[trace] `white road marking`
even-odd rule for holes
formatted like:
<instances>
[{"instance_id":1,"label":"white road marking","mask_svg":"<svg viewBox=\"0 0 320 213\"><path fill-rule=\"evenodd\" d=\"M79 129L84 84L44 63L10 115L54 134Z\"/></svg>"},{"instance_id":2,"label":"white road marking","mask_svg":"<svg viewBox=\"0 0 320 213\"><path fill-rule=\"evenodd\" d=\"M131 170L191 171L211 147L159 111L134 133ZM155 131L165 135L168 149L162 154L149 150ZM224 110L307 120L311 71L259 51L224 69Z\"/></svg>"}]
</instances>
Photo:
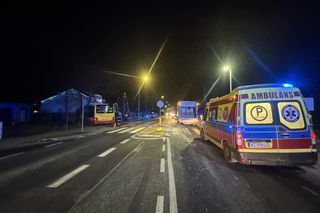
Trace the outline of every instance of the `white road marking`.
<instances>
[{"instance_id":1,"label":"white road marking","mask_svg":"<svg viewBox=\"0 0 320 213\"><path fill-rule=\"evenodd\" d=\"M170 207L170 213L176 213L178 212L177 203L176 190L175 183L173 166L172 161L171 154L171 150L170 141L168 137L167 140L167 154L168 168L169 186Z\"/></svg>"},{"instance_id":2,"label":"white road marking","mask_svg":"<svg viewBox=\"0 0 320 213\"><path fill-rule=\"evenodd\" d=\"M235 175L233 175L234 179L237 181L239 181L239 178Z\"/></svg>"},{"instance_id":3,"label":"white road marking","mask_svg":"<svg viewBox=\"0 0 320 213\"><path fill-rule=\"evenodd\" d=\"M160 165L160 173L164 173L165 171L165 159L163 158L161 158Z\"/></svg>"},{"instance_id":4,"label":"white road marking","mask_svg":"<svg viewBox=\"0 0 320 213\"><path fill-rule=\"evenodd\" d=\"M141 127L135 130L130 132L131 133L136 133L146 128L147 127Z\"/></svg>"},{"instance_id":5,"label":"white road marking","mask_svg":"<svg viewBox=\"0 0 320 213\"><path fill-rule=\"evenodd\" d=\"M119 132L118 133L118 134L123 133L125 133L131 131L137 127L132 127L127 129L126 129Z\"/></svg>"},{"instance_id":6,"label":"white road marking","mask_svg":"<svg viewBox=\"0 0 320 213\"><path fill-rule=\"evenodd\" d=\"M72 212L73 209L84 199L101 185L122 163L127 159L138 149L145 143L143 142L141 142L138 146L122 159L110 172L101 179L100 180L100 181L89 190L88 190L81 194L74 204L68 212Z\"/></svg>"},{"instance_id":7,"label":"white road marking","mask_svg":"<svg viewBox=\"0 0 320 213\"><path fill-rule=\"evenodd\" d=\"M192 142L186 135L182 133L183 134L181 134L184 139L188 142L191 143Z\"/></svg>"},{"instance_id":8,"label":"white road marking","mask_svg":"<svg viewBox=\"0 0 320 213\"><path fill-rule=\"evenodd\" d=\"M99 155L97 156L100 157L105 157L106 156L115 150L117 149L113 147L114 148L111 148L107 150Z\"/></svg>"},{"instance_id":9,"label":"white road marking","mask_svg":"<svg viewBox=\"0 0 320 213\"><path fill-rule=\"evenodd\" d=\"M320 195L316 192L312 190L305 186L302 186L303 189L311 193L316 196L318 196Z\"/></svg>"},{"instance_id":10,"label":"white road marking","mask_svg":"<svg viewBox=\"0 0 320 213\"><path fill-rule=\"evenodd\" d=\"M195 128L192 128L193 131L198 135L200 135L200 133L199 129Z\"/></svg>"},{"instance_id":11,"label":"white road marking","mask_svg":"<svg viewBox=\"0 0 320 213\"><path fill-rule=\"evenodd\" d=\"M184 130L187 134L191 136L192 135L188 128L184 128Z\"/></svg>"},{"instance_id":12,"label":"white road marking","mask_svg":"<svg viewBox=\"0 0 320 213\"><path fill-rule=\"evenodd\" d=\"M121 142L120 143L120 144L124 144L128 142L129 140L130 142L130 139L126 139Z\"/></svg>"},{"instance_id":13,"label":"white road marking","mask_svg":"<svg viewBox=\"0 0 320 213\"><path fill-rule=\"evenodd\" d=\"M71 172L60 178L58 180L47 186L49 188L56 188L58 187L75 176L90 166L91 165L83 165L79 167Z\"/></svg>"},{"instance_id":14,"label":"white road marking","mask_svg":"<svg viewBox=\"0 0 320 213\"><path fill-rule=\"evenodd\" d=\"M25 152L20 152L16 153L9 155L1 157L0 160L8 159L9 158L23 154L25 154Z\"/></svg>"},{"instance_id":15,"label":"white road marking","mask_svg":"<svg viewBox=\"0 0 320 213\"><path fill-rule=\"evenodd\" d=\"M110 133L108 134L113 133L126 129L128 127L125 127L111 131L107 132Z\"/></svg>"},{"instance_id":16,"label":"white road marking","mask_svg":"<svg viewBox=\"0 0 320 213\"><path fill-rule=\"evenodd\" d=\"M164 137L163 137L163 138L164 143L166 138Z\"/></svg>"},{"instance_id":17,"label":"white road marking","mask_svg":"<svg viewBox=\"0 0 320 213\"><path fill-rule=\"evenodd\" d=\"M52 144L46 145L46 147L50 147L60 144L64 143L62 142L56 142L58 143L54 143Z\"/></svg>"},{"instance_id":18,"label":"white road marking","mask_svg":"<svg viewBox=\"0 0 320 213\"><path fill-rule=\"evenodd\" d=\"M76 138L79 139L86 137L83 135L81 135Z\"/></svg>"},{"instance_id":19,"label":"white road marking","mask_svg":"<svg viewBox=\"0 0 320 213\"><path fill-rule=\"evenodd\" d=\"M163 213L164 205L164 196L157 196L157 200L155 213Z\"/></svg>"},{"instance_id":20,"label":"white road marking","mask_svg":"<svg viewBox=\"0 0 320 213\"><path fill-rule=\"evenodd\" d=\"M165 150L165 144L163 144L162 147L162 152L166 151Z\"/></svg>"}]
</instances>

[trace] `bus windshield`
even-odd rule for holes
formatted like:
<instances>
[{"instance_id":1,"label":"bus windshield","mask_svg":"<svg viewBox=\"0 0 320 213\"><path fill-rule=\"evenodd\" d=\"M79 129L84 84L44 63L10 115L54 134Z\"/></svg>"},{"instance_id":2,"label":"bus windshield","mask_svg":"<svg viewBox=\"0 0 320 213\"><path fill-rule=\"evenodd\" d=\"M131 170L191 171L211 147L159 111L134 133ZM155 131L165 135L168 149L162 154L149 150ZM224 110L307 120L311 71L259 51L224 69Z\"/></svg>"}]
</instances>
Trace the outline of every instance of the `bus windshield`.
<instances>
[{"instance_id":1,"label":"bus windshield","mask_svg":"<svg viewBox=\"0 0 320 213\"><path fill-rule=\"evenodd\" d=\"M106 113L107 111L107 105L96 105L96 113Z\"/></svg>"},{"instance_id":2,"label":"bus windshield","mask_svg":"<svg viewBox=\"0 0 320 213\"><path fill-rule=\"evenodd\" d=\"M179 112L179 116L182 117L188 117L192 118L196 117L196 112L195 107L180 107Z\"/></svg>"}]
</instances>

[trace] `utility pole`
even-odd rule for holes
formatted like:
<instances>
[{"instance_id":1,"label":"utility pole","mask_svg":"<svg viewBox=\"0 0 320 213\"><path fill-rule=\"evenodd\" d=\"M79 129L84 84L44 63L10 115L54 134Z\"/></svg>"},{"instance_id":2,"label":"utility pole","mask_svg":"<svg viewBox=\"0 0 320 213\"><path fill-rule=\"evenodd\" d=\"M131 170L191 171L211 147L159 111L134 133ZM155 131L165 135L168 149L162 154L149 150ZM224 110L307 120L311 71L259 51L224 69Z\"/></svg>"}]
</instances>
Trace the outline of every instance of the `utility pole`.
<instances>
[{"instance_id":1,"label":"utility pole","mask_svg":"<svg viewBox=\"0 0 320 213\"><path fill-rule=\"evenodd\" d=\"M123 100L123 116L126 120L128 115L129 117L129 107L128 100L126 94L126 92L124 92L123 98L122 102Z\"/></svg>"},{"instance_id":2,"label":"utility pole","mask_svg":"<svg viewBox=\"0 0 320 213\"><path fill-rule=\"evenodd\" d=\"M69 120L68 111L68 100L69 102L68 97L68 91L69 90L65 91L65 106L66 120L66 130L68 130L68 124Z\"/></svg>"},{"instance_id":3,"label":"utility pole","mask_svg":"<svg viewBox=\"0 0 320 213\"><path fill-rule=\"evenodd\" d=\"M82 119L81 131L83 134L84 128L84 98L82 97L81 101L82 99L82 117L81 115Z\"/></svg>"}]
</instances>

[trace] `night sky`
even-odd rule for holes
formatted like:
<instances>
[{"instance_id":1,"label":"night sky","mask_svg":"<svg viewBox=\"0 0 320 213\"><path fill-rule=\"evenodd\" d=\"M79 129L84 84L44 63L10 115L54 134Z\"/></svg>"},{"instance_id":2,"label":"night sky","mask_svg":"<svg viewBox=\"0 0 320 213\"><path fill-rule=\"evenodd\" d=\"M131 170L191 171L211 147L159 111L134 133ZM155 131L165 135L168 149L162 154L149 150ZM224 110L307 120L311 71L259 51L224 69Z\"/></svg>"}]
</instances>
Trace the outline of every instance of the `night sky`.
<instances>
[{"instance_id":1,"label":"night sky","mask_svg":"<svg viewBox=\"0 0 320 213\"><path fill-rule=\"evenodd\" d=\"M142 102L150 106L163 94L173 104L180 99L201 101L203 95L220 74L222 64L226 62L232 64L233 73L238 82L234 81L234 86L261 83L286 82L292 83L300 88L305 96L315 96L317 103L319 99L318 89L320 61L320 14L318 5L302 5L293 3L260 5L261 7L228 5L203 5L164 3L154 3L150 1L144 4L118 5L106 3L102 5L76 2L65 4L53 2L32 3L26 2L5 4L1 13L1 60L0 101L13 101L36 102L69 88L102 94L110 101L116 100L123 92L127 92L130 106L138 88L138 80L103 73L103 70L138 75L145 69L150 67L161 45L168 35L168 40L153 70L150 83L144 87L141 94ZM224 75L209 97L225 95L229 90L228 76Z\"/></svg>"}]
</instances>

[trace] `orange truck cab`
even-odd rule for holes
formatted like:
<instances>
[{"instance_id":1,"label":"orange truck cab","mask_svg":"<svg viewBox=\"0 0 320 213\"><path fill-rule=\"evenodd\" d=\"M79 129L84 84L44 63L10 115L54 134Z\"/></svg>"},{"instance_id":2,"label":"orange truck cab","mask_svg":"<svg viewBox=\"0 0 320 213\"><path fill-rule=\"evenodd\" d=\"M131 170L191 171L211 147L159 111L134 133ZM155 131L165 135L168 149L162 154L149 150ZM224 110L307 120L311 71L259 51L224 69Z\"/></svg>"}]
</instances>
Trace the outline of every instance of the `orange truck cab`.
<instances>
[{"instance_id":1,"label":"orange truck cab","mask_svg":"<svg viewBox=\"0 0 320 213\"><path fill-rule=\"evenodd\" d=\"M201 126L201 137L212 142L224 151L224 156L228 162L238 162L242 164L257 165L280 165L285 166L308 165L312 165L317 163L316 137L312 125L311 116L307 109L302 95L299 89L289 84L262 84L258 85L240 86L227 95L220 98L211 99L207 104L204 119Z\"/></svg>"}]
</instances>

